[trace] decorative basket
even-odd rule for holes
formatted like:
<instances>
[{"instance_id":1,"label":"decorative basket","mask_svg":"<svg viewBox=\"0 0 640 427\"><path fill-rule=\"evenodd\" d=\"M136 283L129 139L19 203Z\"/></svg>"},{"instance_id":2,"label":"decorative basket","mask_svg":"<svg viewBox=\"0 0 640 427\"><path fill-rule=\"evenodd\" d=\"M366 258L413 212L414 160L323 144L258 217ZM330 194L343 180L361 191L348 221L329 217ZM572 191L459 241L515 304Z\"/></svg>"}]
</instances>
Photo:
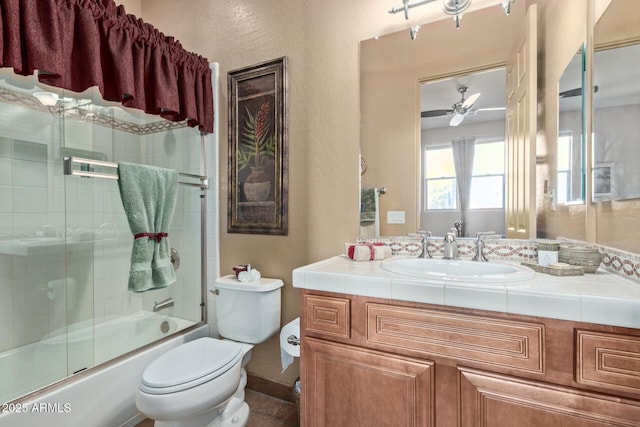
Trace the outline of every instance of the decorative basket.
<instances>
[{"instance_id":1,"label":"decorative basket","mask_svg":"<svg viewBox=\"0 0 640 427\"><path fill-rule=\"evenodd\" d=\"M578 245L567 245L561 244L558 258L560 262L568 263L569 264L583 267L586 273L595 273L602 261L602 256L597 248Z\"/></svg>"}]
</instances>

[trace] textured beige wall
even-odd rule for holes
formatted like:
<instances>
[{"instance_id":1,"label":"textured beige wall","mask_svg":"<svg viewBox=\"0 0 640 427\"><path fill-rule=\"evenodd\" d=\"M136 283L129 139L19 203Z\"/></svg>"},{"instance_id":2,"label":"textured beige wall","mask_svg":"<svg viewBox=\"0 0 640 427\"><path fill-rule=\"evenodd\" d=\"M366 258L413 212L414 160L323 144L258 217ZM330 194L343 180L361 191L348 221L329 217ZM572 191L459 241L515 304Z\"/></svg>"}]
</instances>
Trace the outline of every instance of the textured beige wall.
<instances>
[{"instance_id":1,"label":"textured beige wall","mask_svg":"<svg viewBox=\"0 0 640 427\"><path fill-rule=\"evenodd\" d=\"M142 16L141 4L142 0L115 0L116 4L124 6L127 13L132 14L138 17Z\"/></svg>"}]
</instances>

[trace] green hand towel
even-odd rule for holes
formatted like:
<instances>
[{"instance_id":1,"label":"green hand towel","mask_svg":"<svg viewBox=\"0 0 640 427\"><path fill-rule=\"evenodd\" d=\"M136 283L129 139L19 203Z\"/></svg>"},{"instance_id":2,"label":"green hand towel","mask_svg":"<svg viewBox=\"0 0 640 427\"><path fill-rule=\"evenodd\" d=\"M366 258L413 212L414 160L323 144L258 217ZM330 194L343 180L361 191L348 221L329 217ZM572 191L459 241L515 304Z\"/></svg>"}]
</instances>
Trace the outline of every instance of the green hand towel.
<instances>
[{"instance_id":1,"label":"green hand towel","mask_svg":"<svg viewBox=\"0 0 640 427\"><path fill-rule=\"evenodd\" d=\"M168 237L158 234L168 232L174 213L177 197L177 185L178 175L176 171L150 166L119 162L118 167L120 194L131 231L134 236L144 234L142 237L134 238L128 289L132 291L139 292L168 286L176 281L176 276L170 261L170 246Z\"/></svg>"}]
</instances>

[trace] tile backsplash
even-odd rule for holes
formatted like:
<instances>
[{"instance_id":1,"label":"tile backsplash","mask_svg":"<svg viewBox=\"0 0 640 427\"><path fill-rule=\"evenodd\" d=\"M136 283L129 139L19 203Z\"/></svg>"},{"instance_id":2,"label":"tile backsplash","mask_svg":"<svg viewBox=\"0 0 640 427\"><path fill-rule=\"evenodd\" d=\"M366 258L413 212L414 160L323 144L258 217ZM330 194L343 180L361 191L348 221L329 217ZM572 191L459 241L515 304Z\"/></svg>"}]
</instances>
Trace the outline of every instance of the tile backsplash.
<instances>
[{"instance_id":1,"label":"tile backsplash","mask_svg":"<svg viewBox=\"0 0 640 427\"><path fill-rule=\"evenodd\" d=\"M640 255L603 246L598 246L599 250L603 257L601 267L603 267L608 271L627 279L640 283Z\"/></svg>"},{"instance_id":2,"label":"tile backsplash","mask_svg":"<svg viewBox=\"0 0 640 427\"><path fill-rule=\"evenodd\" d=\"M537 242L533 240L507 239L485 239L485 246L484 253L487 259L492 260L517 261L537 261ZM599 245L595 245L602 255L602 263L600 268L624 278L640 284L640 255ZM377 238L371 237L358 238L356 242L383 243L391 247L393 256L420 256L422 252L422 241L421 237L401 236L382 236ZM476 253L475 238L457 238L458 252L461 259L472 259ZM439 239L434 238L429 240L428 245L429 254L435 258L441 257L443 253L444 243Z\"/></svg>"}]
</instances>

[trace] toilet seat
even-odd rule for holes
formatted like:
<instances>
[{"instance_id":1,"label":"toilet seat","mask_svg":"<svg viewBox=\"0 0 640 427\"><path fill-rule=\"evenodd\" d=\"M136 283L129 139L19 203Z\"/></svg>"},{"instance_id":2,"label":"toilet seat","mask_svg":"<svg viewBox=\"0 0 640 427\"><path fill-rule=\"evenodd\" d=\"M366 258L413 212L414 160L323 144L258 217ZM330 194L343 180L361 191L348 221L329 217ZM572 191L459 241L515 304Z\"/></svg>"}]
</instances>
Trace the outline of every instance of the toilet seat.
<instances>
[{"instance_id":1,"label":"toilet seat","mask_svg":"<svg viewBox=\"0 0 640 427\"><path fill-rule=\"evenodd\" d=\"M231 341L223 341L207 337L192 341L177 347L160 356L146 368L143 374L139 388L143 392L156 395L173 393L192 388L217 378L239 363L243 355L242 344Z\"/></svg>"}]
</instances>

